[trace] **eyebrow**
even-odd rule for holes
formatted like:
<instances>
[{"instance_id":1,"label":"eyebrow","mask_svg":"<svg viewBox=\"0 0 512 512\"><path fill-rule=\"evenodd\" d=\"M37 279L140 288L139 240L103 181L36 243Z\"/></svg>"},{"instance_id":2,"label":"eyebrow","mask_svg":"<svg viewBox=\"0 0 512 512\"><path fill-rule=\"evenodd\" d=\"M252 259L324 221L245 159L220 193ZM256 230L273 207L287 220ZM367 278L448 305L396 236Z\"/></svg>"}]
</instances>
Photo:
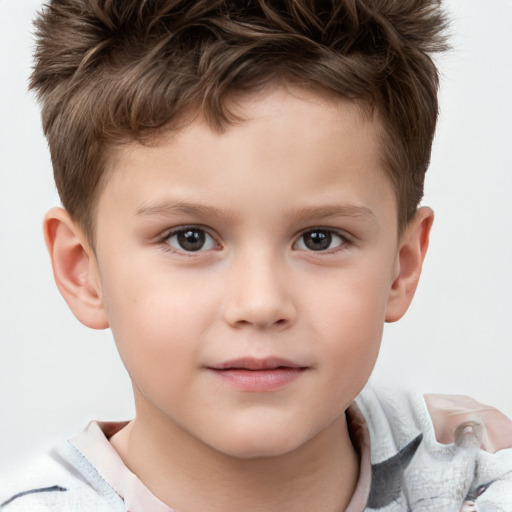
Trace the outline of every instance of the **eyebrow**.
<instances>
[{"instance_id":1,"label":"eyebrow","mask_svg":"<svg viewBox=\"0 0 512 512\"><path fill-rule=\"evenodd\" d=\"M234 216L231 212L210 206L195 203L181 202L162 201L155 203L145 204L138 208L136 214L138 216L161 216L166 217L179 215L186 216L197 216L211 218L230 218ZM287 217L293 217L302 221L310 219L320 219L336 217L345 217L358 218L372 220L377 220L377 216L371 209L364 206L354 205L340 205L335 204L331 205L308 206L287 212Z\"/></svg>"},{"instance_id":2,"label":"eyebrow","mask_svg":"<svg viewBox=\"0 0 512 512\"><path fill-rule=\"evenodd\" d=\"M347 217L373 220L377 220L377 216L371 209L364 206L356 205L342 205L335 204L331 205L310 206L299 209L297 212L288 212L291 214L302 220L311 219L319 219L337 217Z\"/></svg>"},{"instance_id":3,"label":"eyebrow","mask_svg":"<svg viewBox=\"0 0 512 512\"><path fill-rule=\"evenodd\" d=\"M232 216L228 212L224 212L214 207L205 205L182 202L173 202L164 201L151 204L146 204L139 207L136 213L137 216L166 216L164 217L179 215L201 216L206 217L228 217Z\"/></svg>"}]
</instances>

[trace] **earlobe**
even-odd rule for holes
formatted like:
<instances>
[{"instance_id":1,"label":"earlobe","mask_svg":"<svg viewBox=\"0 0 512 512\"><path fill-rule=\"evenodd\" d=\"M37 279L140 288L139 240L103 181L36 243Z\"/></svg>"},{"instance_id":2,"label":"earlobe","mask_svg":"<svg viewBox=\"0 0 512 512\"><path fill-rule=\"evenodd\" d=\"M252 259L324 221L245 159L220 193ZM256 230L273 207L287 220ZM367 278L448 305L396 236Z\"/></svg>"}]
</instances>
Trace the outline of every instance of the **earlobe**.
<instances>
[{"instance_id":1,"label":"earlobe","mask_svg":"<svg viewBox=\"0 0 512 512\"><path fill-rule=\"evenodd\" d=\"M415 217L411 221L402 235L398 252L397 269L397 275L393 283L389 295L385 318L386 322L394 322L400 319L406 312L412 300L418 284L424 259L428 248L430 231L432 226L434 216L433 211L429 208L423 207L417 210Z\"/></svg>"},{"instance_id":2,"label":"earlobe","mask_svg":"<svg viewBox=\"0 0 512 512\"><path fill-rule=\"evenodd\" d=\"M68 212L61 208L54 208L46 214L44 221L44 236L51 260L55 280L59 290L73 313L80 322L89 327L96 329L103 329L108 327L108 322L102 302L100 281L95 256L83 232L70 216Z\"/></svg>"}]
</instances>

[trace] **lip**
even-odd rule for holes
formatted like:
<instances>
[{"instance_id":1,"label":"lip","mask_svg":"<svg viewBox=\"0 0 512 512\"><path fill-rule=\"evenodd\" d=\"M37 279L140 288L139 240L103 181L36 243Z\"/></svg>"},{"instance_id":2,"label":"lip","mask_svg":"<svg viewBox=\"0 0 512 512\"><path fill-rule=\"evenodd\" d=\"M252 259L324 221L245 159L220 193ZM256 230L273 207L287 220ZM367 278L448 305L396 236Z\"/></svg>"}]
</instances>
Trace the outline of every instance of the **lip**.
<instances>
[{"instance_id":1,"label":"lip","mask_svg":"<svg viewBox=\"0 0 512 512\"><path fill-rule=\"evenodd\" d=\"M225 383L243 391L266 392L277 390L284 387L298 379L308 368L289 360L276 357L259 358L245 357L224 362L207 367L215 376Z\"/></svg>"},{"instance_id":2,"label":"lip","mask_svg":"<svg viewBox=\"0 0 512 512\"><path fill-rule=\"evenodd\" d=\"M300 368L304 366L286 359L272 356L270 357L261 358L249 357L244 357L231 360L210 366L208 367L215 370L244 369L256 371L263 370L273 370L280 367L287 368Z\"/></svg>"}]
</instances>

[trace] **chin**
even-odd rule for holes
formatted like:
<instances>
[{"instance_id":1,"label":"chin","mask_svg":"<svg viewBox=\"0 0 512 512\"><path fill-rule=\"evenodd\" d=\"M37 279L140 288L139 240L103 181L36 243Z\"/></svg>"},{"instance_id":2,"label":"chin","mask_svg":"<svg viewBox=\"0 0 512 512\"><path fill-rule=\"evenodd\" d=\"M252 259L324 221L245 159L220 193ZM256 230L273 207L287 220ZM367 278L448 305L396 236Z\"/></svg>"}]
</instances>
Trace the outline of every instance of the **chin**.
<instances>
[{"instance_id":1,"label":"chin","mask_svg":"<svg viewBox=\"0 0 512 512\"><path fill-rule=\"evenodd\" d=\"M242 459L249 459L279 457L291 452L298 448L307 441L307 439L297 438L290 433L290 431L283 430L279 432L270 432L268 431L255 433L251 435L247 432L243 435L233 435L226 439L224 443L216 443L216 449L231 457Z\"/></svg>"}]
</instances>

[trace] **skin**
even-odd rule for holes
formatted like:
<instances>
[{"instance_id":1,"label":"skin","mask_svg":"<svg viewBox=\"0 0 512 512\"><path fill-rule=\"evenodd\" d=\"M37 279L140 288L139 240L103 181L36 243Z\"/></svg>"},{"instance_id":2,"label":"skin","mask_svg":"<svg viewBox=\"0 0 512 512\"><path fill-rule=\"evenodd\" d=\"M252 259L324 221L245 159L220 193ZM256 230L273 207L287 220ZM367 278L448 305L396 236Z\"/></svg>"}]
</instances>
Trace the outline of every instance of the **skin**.
<instances>
[{"instance_id":1,"label":"skin","mask_svg":"<svg viewBox=\"0 0 512 512\"><path fill-rule=\"evenodd\" d=\"M395 321L404 314L414 294L428 242L432 211L423 208L398 239L396 194L382 166L377 122L362 114L357 106L312 90L275 86L232 105L243 121L221 133L213 132L201 116L176 133L162 135L154 146L132 144L115 154L96 208L96 235L94 251L80 229L62 208L48 212L44 229L58 286L77 318L92 328L110 327L133 384L137 417L110 441L130 469L164 502L181 512L204 511L244 511L343 511L351 498L358 476L358 461L347 430L345 410L367 382L378 353L384 321ZM301 369L290 380L268 390L263 372L259 389L242 389L217 368L229 361L249 357L262 362L281 357ZM176 231L185 227L205 236L205 245L198 251L185 250ZM320 235L327 237L327 248L306 245Z\"/></svg>"}]
</instances>

